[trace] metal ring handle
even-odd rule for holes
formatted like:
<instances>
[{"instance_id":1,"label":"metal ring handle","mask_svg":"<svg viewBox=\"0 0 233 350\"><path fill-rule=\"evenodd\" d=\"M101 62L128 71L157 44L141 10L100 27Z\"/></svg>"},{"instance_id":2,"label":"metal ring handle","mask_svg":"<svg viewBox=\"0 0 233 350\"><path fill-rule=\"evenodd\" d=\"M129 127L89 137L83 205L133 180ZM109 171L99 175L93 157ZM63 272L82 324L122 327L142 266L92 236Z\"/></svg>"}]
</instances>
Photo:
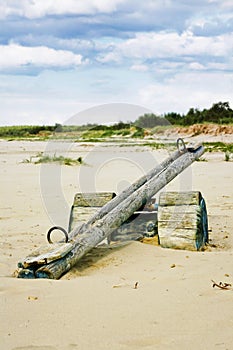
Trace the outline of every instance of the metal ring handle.
<instances>
[{"instance_id":1,"label":"metal ring handle","mask_svg":"<svg viewBox=\"0 0 233 350\"><path fill-rule=\"evenodd\" d=\"M68 235L67 231L63 228L59 226L55 226L51 228L50 228L47 234L47 239L50 244L52 244L53 243L50 237L52 232L52 231L57 230L59 230L63 232L65 236L65 243L69 242L68 241Z\"/></svg>"},{"instance_id":2,"label":"metal ring handle","mask_svg":"<svg viewBox=\"0 0 233 350\"><path fill-rule=\"evenodd\" d=\"M176 144L177 144L177 148L180 153L182 153L186 152L187 149L184 141L182 138L178 138Z\"/></svg>"}]
</instances>

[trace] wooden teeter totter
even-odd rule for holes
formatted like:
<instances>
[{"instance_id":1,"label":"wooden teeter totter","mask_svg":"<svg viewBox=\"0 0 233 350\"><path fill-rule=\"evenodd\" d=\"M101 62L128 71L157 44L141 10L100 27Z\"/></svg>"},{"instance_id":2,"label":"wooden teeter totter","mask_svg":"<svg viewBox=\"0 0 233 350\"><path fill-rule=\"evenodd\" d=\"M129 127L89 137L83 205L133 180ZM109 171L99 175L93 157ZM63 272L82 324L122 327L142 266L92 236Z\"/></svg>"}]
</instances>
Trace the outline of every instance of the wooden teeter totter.
<instances>
[{"instance_id":1,"label":"wooden teeter totter","mask_svg":"<svg viewBox=\"0 0 233 350\"><path fill-rule=\"evenodd\" d=\"M84 255L104 241L111 247L112 243L123 240L129 240L152 236L158 234L160 245L167 248L199 250L208 242L208 226L205 202L199 191L183 192L164 192L160 194L159 202L155 206L153 198L158 192L204 153L204 147L200 144L185 146L183 139L177 139L177 149L169 157L118 195L106 192L100 193L79 193L75 195L74 201L71 212L68 232L62 228L54 227L49 230L47 237L50 244L36 250L18 263L18 278L43 278L58 279L72 268ZM51 235L54 229L61 229L65 236L64 242L52 243Z\"/></svg>"}]
</instances>

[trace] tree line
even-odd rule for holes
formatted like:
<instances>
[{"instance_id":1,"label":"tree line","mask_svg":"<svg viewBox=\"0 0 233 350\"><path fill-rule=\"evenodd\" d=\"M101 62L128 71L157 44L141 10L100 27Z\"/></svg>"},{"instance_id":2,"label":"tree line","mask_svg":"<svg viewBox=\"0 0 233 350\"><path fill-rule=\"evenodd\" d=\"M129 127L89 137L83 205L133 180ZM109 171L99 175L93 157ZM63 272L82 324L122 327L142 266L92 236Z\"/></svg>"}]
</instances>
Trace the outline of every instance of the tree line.
<instances>
[{"instance_id":1,"label":"tree line","mask_svg":"<svg viewBox=\"0 0 233 350\"><path fill-rule=\"evenodd\" d=\"M31 125L23 126L4 126L0 127L0 137L4 137L13 138L17 137L21 138L25 137L48 136L54 133L68 132L83 132L87 130L100 131L100 130L105 131L106 136L116 133L121 130L121 135L123 130L125 134L130 133L130 130L133 126L136 130L136 136L142 133L142 129L151 128L158 126L174 125L187 126L195 124L207 123L228 124L233 124L233 111L230 107L229 102L219 102L212 105L211 108L200 110L196 108L190 108L187 114L181 114L174 112L167 113L163 115L156 115L152 113L147 113L139 117L133 122L119 122L109 126L108 125L94 124L87 123L86 125L75 126L58 124L57 122L54 126L48 125L36 126Z\"/></svg>"},{"instance_id":2,"label":"tree line","mask_svg":"<svg viewBox=\"0 0 233 350\"><path fill-rule=\"evenodd\" d=\"M152 128L156 126L167 125L176 125L187 126L195 124L207 123L228 124L233 124L233 111L230 107L229 102L219 102L212 105L211 108L207 109L200 110L196 108L190 108L187 114L181 114L173 112L167 113L162 116L157 116L154 114L145 114L137 119L134 124L139 127L146 128Z\"/></svg>"}]
</instances>

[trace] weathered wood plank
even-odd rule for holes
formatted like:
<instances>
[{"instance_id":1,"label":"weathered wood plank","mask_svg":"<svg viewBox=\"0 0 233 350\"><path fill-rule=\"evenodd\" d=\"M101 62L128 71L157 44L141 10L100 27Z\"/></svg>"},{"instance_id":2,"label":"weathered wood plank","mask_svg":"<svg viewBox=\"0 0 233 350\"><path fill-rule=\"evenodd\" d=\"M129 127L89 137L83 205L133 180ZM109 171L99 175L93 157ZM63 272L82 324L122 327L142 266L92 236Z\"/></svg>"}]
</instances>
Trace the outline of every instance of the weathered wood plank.
<instances>
[{"instance_id":1,"label":"weathered wood plank","mask_svg":"<svg viewBox=\"0 0 233 350\"><path fill-rule=\"evenodd\" d=\"M89 220L97 215L100 208L107 204L111 200L117 195L112 192L99 192L95 193L89 192L91 193L77 193L75 194L73 203L70 214L68 232L72 231L76 227L77 235L80 230L81 233L81 228L87 225L88 220Z\"/></svg>"},{"instance_id":2,"label":"weathered wood plank","mask_svg":"<svg viewBox=\"0 0 233 350\"><path fill-rule=\"evenodd\" d=\"M173 207L171 206L167 207L162 207L159 209L158 216L158 225L159 229L167 227L167 229L178 228L182 228L187 229L192 228L196 228L200 225L201 219L201 210L200 206L195 206L196 207L196 211L190 212L176 212L176 206ZM194 206L188 206L187 206L189 208ZM166 208L165 210L163 209Z\"/></svg>"},{"instance_id":3,"label":"weathered wood plank","mask_svg":"<svg viewBox=\"0 0 233 350\"><path fill-rule=\"evenodd\" d=\"M170 218L177 215L184 214L194 214L200 212L200 205L183 205L165 206L160 206L159 204L159 209L160 207L158 214L160 220L161 216L159 215L166 215L170 217Z\"/></svg>"},{"instance_id":4,"label":"weathered wood plank","mask_svg":"<svg viewBox=\"0 0 233 350\"><path fill-rule=\"evenodd\" d=\"M116 196L116 194L115 193L107 192L99 192L97 193L76 193L74 199L73 206L76 207L102 207L108 202Z\"/></svg>"},{"instance_id":5,"label":"weathered wood plank","mask_svg":"<svg viewBox=\"0 0 233 350\"><path fill-rule=\"evenodd\" d=\"M159 200L159 204L160 206L189 205L199 205L200 203L201 195L199 191L189 191L187 192L164 192L160 194Z\"/></svg>"},{"instance_id":6,"label":"weathered wood plank","mask_svg":"<svg viewBox=\"0 0 233 350\"><path fill-rule=\"evenodd\" d=\"M19 263L19 267L27 268L31 266L40 265L46 264L59 259L63 257L72 250L73 245L70 243L55 243L53 244L49 244L45 246L43 246L39 248L34 251Z\"/></svg>"},{"instance_id":7,"label":"weathered wood plank","mask_svg":"<svg viewBox=\"0 0 233 350\"><path fill-rule=\"evenodd\" d=\"M158 220L158 232L161 246L167 248L199 250L205 243L205 240L203 228L203 210L200 204L202 199L201 193L196 191L189 191L187 192L173 192L161 193L159 201Z\"/></svg>"},{"instance_id":8,"label":"weathered wood plank","mask_svg":"<svg viewBox=\"0 0 233 350\"><path fill-rule=\"evenodd\" d=\"M175 220L159 221L158 225L158 229L160 230L163 228L167 228L167 230L182 229L196 229L199 224L200 224L201 220L201 218L199 221L197 217L190 218L186 217L188 218L179 220Z\"/></svg>"},{"instance_id":9,"label":"weathered wood plank","mask_svg":"<svg viewBox=\"0 0 233 350\"><path fill-rule=\"evenodd\" d=\"M87 222L90 218L91 217L96 214L99 209L98 207L83 207L73 206L71 209L69 224L69 232L73 230L79 224L80 226L86 224Z\"/></svg>"},{"instance_id":10,"label":"weathered wood plank","mask_svg":"<svg viewBox=\"0 0 233 350\"><path fill-rule=\"evenodd\" d=\"M159 235L160 244L163 248L167 248L183 250L187 250L196 251L198 250L197 243L196 239L193 239L188 237L170 236L171 237L166 236L162 237L162 245L161 242L161 238Z\"/></svg>"},{"instance_id":11,"label":"weathered wood plank","mask_svg":"<svg viewBox=\"0 0 233 350\"><path fill-rule=\"evenodd\" d=\"M159 236L161 245L163 246L164 239L173 238L180 238L196 240L199 234L197 228L187 228L169 227L171 228L165 227L161 227L160 224L158 228L159 232Z\"/></svg>"}]
</instances>

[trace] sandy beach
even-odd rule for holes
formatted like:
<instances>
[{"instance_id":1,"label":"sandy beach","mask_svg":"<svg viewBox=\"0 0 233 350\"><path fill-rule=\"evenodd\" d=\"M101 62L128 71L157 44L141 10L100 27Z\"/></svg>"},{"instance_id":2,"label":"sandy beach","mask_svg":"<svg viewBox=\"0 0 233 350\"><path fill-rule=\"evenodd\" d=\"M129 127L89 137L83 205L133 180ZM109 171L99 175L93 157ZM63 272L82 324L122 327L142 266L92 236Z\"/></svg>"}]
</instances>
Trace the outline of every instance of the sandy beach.
<instances>
[{"instance_id":1,"label":"sandy beach","mask_svg":"<svg viewBox=\"0 0 233 350\"><path fill-rule=\"evenodd\" d=\"M212 281L233 284L233 161L225 162L223 153L206 153L203 157L205 161L197 161L167 186L165 190L199 190L206 199L209 223L210 246L204 251L198 252L168 249L139 242L133 242L111 250L98 248L82 260L68 273L59 280L30 280L14 278L14 274L19 260L46 243L46 234L49 228L55 224L67 227L70 209L75 192L110 191L118 193L158 163L167 157L168 150L152 150L147 147L86 144L75 143L71 145L38 141L10 141L0 140L0 180L1 186L0 209L0 308L1 312L0 343L1 350L81 350L174 349L209 349L228 350L233 349L233 289L223 290L213 286ZM75 158L82 157L85 164L80 166L62 166L55 164L40 165L34 163L40 153L49 150Z\"/></svg>"}]
</instances>

